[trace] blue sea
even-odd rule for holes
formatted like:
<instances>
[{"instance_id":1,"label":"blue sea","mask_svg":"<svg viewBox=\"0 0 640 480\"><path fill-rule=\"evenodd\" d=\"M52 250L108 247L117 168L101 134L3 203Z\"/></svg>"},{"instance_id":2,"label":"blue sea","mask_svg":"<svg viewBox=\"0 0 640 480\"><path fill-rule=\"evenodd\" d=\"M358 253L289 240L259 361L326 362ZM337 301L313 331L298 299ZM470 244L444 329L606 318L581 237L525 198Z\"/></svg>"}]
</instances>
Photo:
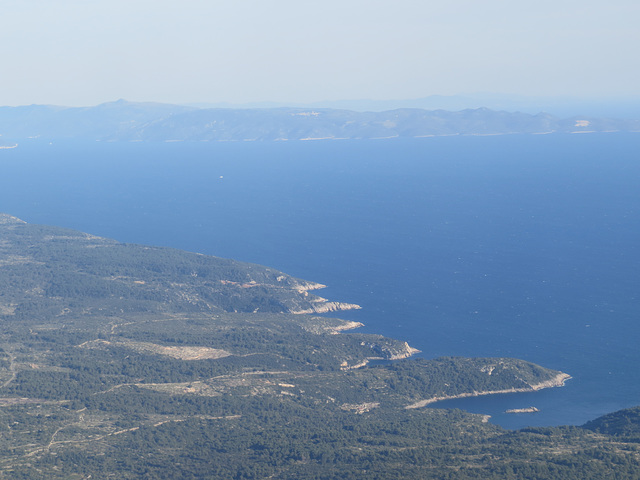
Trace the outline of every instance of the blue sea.
<instances>
[{"instance_id":1,"label":"blue sea","mask_svg":"<svg viewBox=\"0 0 640 480\"><path fill-rule=\"evenodd\" d=\"M492 421L507 428L541 425L581 424L604 413L640 404L640 134L605 134L472 137L288 142L174 143L113 143L29 140L10 150L0 150L0 210L34 223L64 226L123 241L172 247L267 265L330 286L321 294L334 300L360 304L364 309L340 313L340 317L365 322L363 330L407 340L425 356L514 356L571 374L566 386L528 394L499 395L445 402L436 405L492 415ZM532 406L539 408L540 413L508 415L503 410Z\"/></svg>"}]
</instances>

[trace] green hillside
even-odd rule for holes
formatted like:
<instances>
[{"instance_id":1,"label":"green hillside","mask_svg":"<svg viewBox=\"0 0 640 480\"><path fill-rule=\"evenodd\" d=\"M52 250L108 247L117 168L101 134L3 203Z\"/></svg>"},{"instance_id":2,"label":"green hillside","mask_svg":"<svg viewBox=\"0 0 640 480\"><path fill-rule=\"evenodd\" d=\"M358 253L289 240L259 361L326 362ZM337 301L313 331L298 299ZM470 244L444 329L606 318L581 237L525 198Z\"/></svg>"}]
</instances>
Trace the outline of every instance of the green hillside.
<instances>
[{"instance_id":1,"label":"green hillside","mask_svg":"<svg viewBox=\"0 0 640 480\"><path fill-rule=\"evenodd\" d=\"M115 478L120 479L277 479L554 478L640 478L639 445L630 435L639 427L637 415L625 415L625 438L604 419L598 427L539 429L510 432L490 424L484 416L422 407L438 399L501 392L529 391L562 385L567 375L520 360L505 358L442 358L431 360L408 358L417 352L404 341L357 332L358 323L318 315L358 307L352 304L329 301L310 292L323 286L262 266L162 248L127 244L65 229L27 224L9 215L0 215L0 478L49 479Z\"/></svg>"}]
</instances>

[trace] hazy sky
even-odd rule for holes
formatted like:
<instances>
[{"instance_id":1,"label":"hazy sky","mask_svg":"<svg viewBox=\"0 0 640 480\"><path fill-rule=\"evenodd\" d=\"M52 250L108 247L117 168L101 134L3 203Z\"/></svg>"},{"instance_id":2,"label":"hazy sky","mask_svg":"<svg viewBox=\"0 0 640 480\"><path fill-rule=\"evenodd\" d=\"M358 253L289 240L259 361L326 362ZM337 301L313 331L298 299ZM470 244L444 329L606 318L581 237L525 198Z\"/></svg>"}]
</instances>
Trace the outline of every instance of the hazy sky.
<instances>
[{"instance_id":1,"label":"hazy sky","mask_svg":"<svg viewBox=\"0 0 640 480\"><path fill-rule=\"evenodd\" d=\"M613 96L640 95L640 0L392 0L180 0L0 0L0 105L43 103L70 105L90 105L123 98L134 101L193 102L312 101L350 99L402 99L480 91L532 95Z\"/></svg>"}]
</instances>

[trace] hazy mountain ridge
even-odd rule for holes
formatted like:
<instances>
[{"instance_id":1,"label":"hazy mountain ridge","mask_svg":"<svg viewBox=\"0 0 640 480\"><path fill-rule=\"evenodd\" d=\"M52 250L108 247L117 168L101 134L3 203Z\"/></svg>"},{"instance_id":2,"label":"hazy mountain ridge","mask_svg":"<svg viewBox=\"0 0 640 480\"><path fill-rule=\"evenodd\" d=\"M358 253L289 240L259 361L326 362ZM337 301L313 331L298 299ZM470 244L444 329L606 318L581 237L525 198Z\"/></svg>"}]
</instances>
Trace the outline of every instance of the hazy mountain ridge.
<instances>
[{"instance_id":1,"label":"hazy mountain ridge","mask_svg":"<svg viewBox=\"0 0 640 480\"><path fill-rule=\"evenodd\" d=\"M193 108L175 105L155 103L137 103L121 100L90 107L68 107L45 105L36 105L13 107L0 107L0 133L4 138L11 137L16 139L33 137L58 138L56 137L99 139L108 134L113 135L121 131L126 131L170 115L193 110Z\"/></svg>"},{"instance_id":2,"label":"hazy mountain ridge","mask_svg":"<svg viewBox=\"0 0 640 480\"><path fill-rule=\"evenodd\" d=\"M565 133L626 131L640 131L640 120L620 120L605 118L579 117L561 118L545 113L534 114L491 110L486 108L469 109L456 111L403 108L379 112L359 112L350 110L305 108L205 109L168 104L136 103L121 100L92 107L72 108L36 105L20 107L0 107L0 133L3 143L34 137L49 139L66 138L111 141L270 141L324 139L358 139L460 135L479 135Z\"/></svg>"},{"instance_id":3,"label":"hazy mountain ridge","mask_svg":"<svg viewBox=\"0 0 640 480\"><path fill-rule=\"evenodd\" d=\"M330 109L351 110L361 112L380 112L405 108L433 110L459 111L469 109L487 108L500 111L521 112L535 115L541 112L546 112L560 118L583 116L598 118L614 118L635 119L640 118L640 99L635 97L548 97L477 92L460 95L431 95L426 97L407 99L386 99L382 100L362 99L327 100L323 101L286 103L282 102L256 102L240 104L227 102L207 103L193 103L188 105L200 108L280 108L284 107L314 109Z\"/></svg>"}]
</instances>

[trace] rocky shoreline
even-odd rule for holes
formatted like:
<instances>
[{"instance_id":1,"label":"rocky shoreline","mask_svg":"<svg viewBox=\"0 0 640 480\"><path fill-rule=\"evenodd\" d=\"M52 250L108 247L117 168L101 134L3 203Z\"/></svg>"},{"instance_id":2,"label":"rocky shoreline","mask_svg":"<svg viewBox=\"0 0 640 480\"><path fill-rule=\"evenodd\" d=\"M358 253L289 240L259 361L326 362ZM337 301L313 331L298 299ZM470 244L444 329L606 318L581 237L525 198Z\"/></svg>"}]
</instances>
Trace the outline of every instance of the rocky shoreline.
<instances>
[{"instance_id":1,"label":"rocky shoreline","mask_svg":"<svg viewBox=\"0 0 640 480\"><path fill-rule=\"evenodd\" d=\"M528 407L516 409L508 409L504 412L508 414L529 413L536 413L540 411L539 409L533 406Z\"/></svg>"},{"instance_id":2,"label":"rocky shoreline","mask_svg":"<svg viewBox=\"0 0 640 480\"><path fill-rule=\"evenodd\" d=\"M523 393L541 390L546 388L563 387L566 381L572 378L570 375L561 372L551 379L535 384L520 388L515 388L491 391L477 391L448 396L438 396L422 400L406 406L405 409L410 409L421 408L433 403L441 401L488 395L512 393Z\"/></svg>"},{"instance_id":3,"label":"rocky shoreline","mask_svg":"<svg viewBox=\"0 0 640 480\"><path fill-rule=\"evenodd\" d=\"M291 314L318 314L339 311L361 309L362 307L358 305L340 302L335 302L329 301L319 296L318 299L313 301L310 307L305 309L291 310Z\"/></svg>"}]
</instances>

